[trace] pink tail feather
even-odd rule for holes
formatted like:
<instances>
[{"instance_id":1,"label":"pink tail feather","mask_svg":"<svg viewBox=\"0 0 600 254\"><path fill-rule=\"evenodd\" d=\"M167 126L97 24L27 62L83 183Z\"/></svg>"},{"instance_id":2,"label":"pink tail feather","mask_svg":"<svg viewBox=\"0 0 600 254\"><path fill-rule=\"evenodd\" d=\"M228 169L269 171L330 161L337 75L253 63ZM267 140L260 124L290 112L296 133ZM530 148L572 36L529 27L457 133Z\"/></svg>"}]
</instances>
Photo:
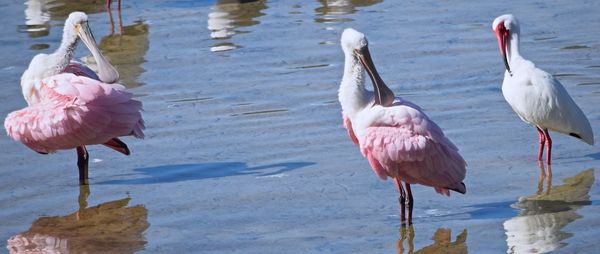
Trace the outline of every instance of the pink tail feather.
<instances>
[{"instance_id":1,"label":"pink tail feather","mask_svg":"<svg viewBox=\"0 0 600 254\"><path fill-rule=\"evenodd\" d=\"M130 151L126 144L119 139L118 138L114 138L109 141L103 144L104 145L114 150L126 155L130 155Z\"/></svg>"},{"instance_id":2,"label":"pink tail feather","mask_svg":"<svg viewBox=\"0 0 600 254\"><path fill-rule=\"evenodd\" d=\"M448 189L462 194L466 194L466 185L462 182L458 183L457 183L449 187L448 188Z\"/></svg>"}]
</instances>

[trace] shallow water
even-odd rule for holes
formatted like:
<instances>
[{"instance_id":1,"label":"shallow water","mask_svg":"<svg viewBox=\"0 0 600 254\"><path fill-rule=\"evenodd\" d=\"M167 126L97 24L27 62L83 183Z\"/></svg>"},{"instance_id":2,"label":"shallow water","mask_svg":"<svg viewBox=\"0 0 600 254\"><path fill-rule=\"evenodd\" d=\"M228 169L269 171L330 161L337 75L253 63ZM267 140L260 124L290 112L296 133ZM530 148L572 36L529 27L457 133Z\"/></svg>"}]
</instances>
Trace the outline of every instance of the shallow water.
<instances>
[{"instance_id":1,"label":"shallow water","mask_svg":"<svg viewBox=\"0 0 600 254\"><path fill-rule=\"evenodd\" d=\"M420 251L424 253L517 253L526 252L589 253L597 250L600 224L599 187L593 175L600 159L599 150L566 136L554 135L552 178L550 192L535 160L537 132L519 120L503 99L500 89L503 66L490 25L494 17L510 11L519 18L522 28L522 54L558 78L587 115L595 132L599 133L600 57L600 3L589 1L549 1L532 3L489 1L462 3L439 1L273 1L239 4L232 1L123 1L122 12L106 13L100 0L76 4L69 1L0 2L0 90L0 116L25 106L19 87L19 79L34 54L52 52L60 42L63 21L70 11L83 10L90 14L90 25L100 46L120 72L122 81L145 104L146 140L125 139L134 154L125 157L101 147L90 147L90 190L77 186L76 153L70 150L43 157L0 134L0 238L8 241L4 252L21 248L45 248L64 252L237 253L380 253ZM383 79L399 95L420 105L457 145L468 162L467 195L438 196L431 188L415 187L415 226L402 229L399 224L397 194L393 183L380 181L343 130L337 95L343 60L338 38L345 27L354 27L368 35L371 53ZM89 61L85 47L79 47L77 57Z\"/></svg>"}]
</instances>

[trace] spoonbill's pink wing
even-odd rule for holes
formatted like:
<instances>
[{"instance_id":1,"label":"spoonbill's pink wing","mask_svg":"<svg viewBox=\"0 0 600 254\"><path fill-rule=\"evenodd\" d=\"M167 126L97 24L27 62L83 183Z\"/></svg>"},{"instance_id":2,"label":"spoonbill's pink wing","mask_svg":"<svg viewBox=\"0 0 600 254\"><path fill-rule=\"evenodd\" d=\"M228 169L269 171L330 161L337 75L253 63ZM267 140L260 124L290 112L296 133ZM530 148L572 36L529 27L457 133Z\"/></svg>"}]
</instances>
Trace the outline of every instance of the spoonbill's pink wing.
<instances>
[{"instance_id":1,"label":"spoonbill's pink wing","mask_svg":"<svg viewBox=\"0 0 600 254\"><path fill-rule=\"evenodd\" d=\"M358 140L354 133L350 119L346 116L346 114L342 112L343 118L343 124L344 126L347 130L349 136L353 143L357 145L359 144Z\"/></svg>"},{"instance_id":2,"label":"spoonbill's pink wing","mask_svg":"<svg viewBox=\"0 0 600 254\"><path fill-rule=\"evenodd\" d=\"M112 84L107 84L85 77L81 77L68 73L64 73L41 80L40 93L44 95L41 102L11 113L7 117L4 124L9 136L36 151L46 153L61 149L71 149L82 145L103 144L116 137L132 135L138 138L143 138L144 123L141 115L142 103L132 99L132 94L123 90L123 86Z\"/></svg>"},{"instance_id":3,"label":"spoonbill's pink wing","mask_svg":"<svg viewBox=\"0 0 600 254\"><path fill-rule=\"evenodd\" d=\"M449 194L448 189L454 190L463 193L467 190L462 182L466 173L466 163L459 153L455 145L445 137L441 129L421 111L407 105L397 105L392 107L374 107L375 114L380 115L371 126L366 128L363 135L359 138L361 151L368 159L376 174L382 179L389 177L397 177L403 181L410 183L416 183L434 187L438 193Z\"/></svg>"},{"instance_id":4,"label":"spoonbill's pink wing","mask_svg":"<svg viewBox=\"0 0 600 254\"><path fill-rule=\"evenodd\" d=\"M96 80L100 80L97 74L91 69L82 63L75 61L71 61L69 65L63 71L63 73L71 73L78 76L82 76L90 78Z\"/></svg>"}]
</instances>

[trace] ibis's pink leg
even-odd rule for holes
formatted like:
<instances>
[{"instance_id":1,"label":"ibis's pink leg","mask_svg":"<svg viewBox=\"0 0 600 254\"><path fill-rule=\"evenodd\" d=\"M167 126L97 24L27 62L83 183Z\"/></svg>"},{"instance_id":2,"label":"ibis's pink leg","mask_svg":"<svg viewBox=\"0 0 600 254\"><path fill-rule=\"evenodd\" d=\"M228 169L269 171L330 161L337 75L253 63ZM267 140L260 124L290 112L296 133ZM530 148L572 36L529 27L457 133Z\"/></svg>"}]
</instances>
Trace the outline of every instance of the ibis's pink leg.
<instances>
[{"instance_id":1,"label":"ibis's pink leg","mask_svg":"<svg viewBox=\"0 0 600 254\"><path fill-rule=\"evenodd\" d=\"M549 133L547 129L544 130L544 135L546 140L547 152L547 164L550 165L551 163L551 155L552 141L550 137Z\"/></svg>"},{"instance_id":2,"label":"ibis's pink leg","mask_svg":"<svg viewBox=\"0 0 600 254\"><path fill-rule=\"evenodd\" d=\"M84 185L88 184L88 167L89 155L85 146L79 146L76 148L78 156L78 160L77 164L79 169L79 177L80 185Z\"/></svg>"},{"instance_id":3,"label":"ibis's pink leg","mask_svg":"<svg viewBox=\"0 0 600 254\"><path fill-rule=\"evenodd\" d=\"M119 12L121 9L121 0L118 0L117 3L117 8Z\"/></svg>"},{"instance_id":4,"label":"ibis's pink leg","mask_svg":"<svg viewBox=\"0 0 600 254\"><path fill-rule=\"evenodd\" d=\"M396 186L397 186L400 195L399 200L400 208L400 212L401 224L404 225L405 223L406 218L405 213L406 195L404 189L400 180L396 178L394 178Z\"/></svg>"},{"instance_id":5,"label":"ibis's pink leg","mask_svg":"<svg viewBox=\"0 0 600 254\"><path fill-rule=\"evenodd\" d=\"M413 198L410 185L411 184L405 183L406 190L408 198L408 224L411 225L412 225L412 221L413 203Z\"/></svg>"},{"instance_id":6,"label":"ibis's pink leg","mask_svg":"<svg viewBox=\"0 0 600 254\"><path fill-rule=\"evenodd\" d=\"M538 161L542 161L542 158L544 146L546 140L544 132L538 127L536 127L537 131L538 131L539 139L539 146L538 157Z\"/></svg>"}]
</instances>

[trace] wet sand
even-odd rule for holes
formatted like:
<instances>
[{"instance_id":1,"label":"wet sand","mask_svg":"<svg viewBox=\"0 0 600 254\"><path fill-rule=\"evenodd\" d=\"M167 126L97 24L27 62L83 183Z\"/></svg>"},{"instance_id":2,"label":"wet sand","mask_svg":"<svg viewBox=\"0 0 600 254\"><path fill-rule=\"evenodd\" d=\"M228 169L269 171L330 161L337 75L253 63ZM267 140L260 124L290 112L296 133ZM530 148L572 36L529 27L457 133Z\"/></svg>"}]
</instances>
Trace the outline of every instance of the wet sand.
<instances>
[{"instance_id":1,"label":"wet sand","mask_svg":"<svg viewBox=\"0 0 600 254\"><path fill-rule=\"evenodd\" d=\"M90 26L98 42L119 71L125 84L145 104L146 140L124 139L133 152L128 158L102 147L90 147L90 196L83 195L88 206L82 208L74 150L41 156L0 134L0 239L7 240L17 236L47 235L79 244L81 240L50 231L33 231L44 217L72 221L75 212L117 202L113 219L131 227L130 235L114 235L129 244L115 246L114 252L172 253L177 252L212 253L386 253L412 250L430 254L439 249L454 253L509 253L537 243L535 250L562 253L591 253L599 247L594 240L600 237L600 188L594 180L574 186L577 200L558 195L560 201L533 211L522 203L538 193L537 132L518 118L501 96L503 66L490 22L497 16L511 11L521 21L522 54L550 73L555 74L588 117L595 132L600 134L600 43L598 3L581 1L531 3L509 2L458 3L431 1L398 4L394 1L279 1L242 4L208 1L122 1L122 38L112 31L109 14L102 10L103 1L79 6L58 1L42 8L42 18L27 27L26 6L18 2L0 3L0 73L0 116L25 106L19 86L20 77L34 54L52 52L60 42L63 19L71 11L82 9L90 12ZM345 27L354 27L367 35L374 60L383 79L398 95L420 105L444 130L468 161L467 194L444 197L423 186L413 188L415 207L414 228L402 231L399 224L397 194L392 182L379 180L343 130L337 92L344 62L338 38ZM553 187L559 188L568 177L592 177L600 159L598 149L566 136L554 134ZM536 229L556 232L554 237L541 238L519 226L531 219L541 221ZM129 216L133 222L121 216L141 206L148 216ZM84 59L89 53L81 45L76 56ZM88 248L73 247L70 251L96 250L93 244ZM517 245L511 235L531 244ZM118 24L118 14L113 10L112 19Z\"/></svg>"}]
</instances>

